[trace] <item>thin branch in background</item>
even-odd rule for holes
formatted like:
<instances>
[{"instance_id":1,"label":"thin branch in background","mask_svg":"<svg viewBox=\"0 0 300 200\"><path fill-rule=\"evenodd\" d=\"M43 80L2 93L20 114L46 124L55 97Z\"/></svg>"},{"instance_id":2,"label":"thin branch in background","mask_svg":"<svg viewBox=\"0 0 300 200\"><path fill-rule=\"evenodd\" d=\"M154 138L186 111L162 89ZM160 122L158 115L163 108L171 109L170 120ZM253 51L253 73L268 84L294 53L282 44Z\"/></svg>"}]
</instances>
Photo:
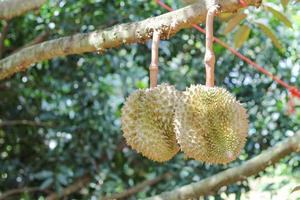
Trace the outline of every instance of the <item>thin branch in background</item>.
<instances>
[{"instance_id":1,"label":"thin branch in background","mask_svg":"<svg viewBox=\"0 0 300 200\"><path fill-rule=\"evenodd\" d=\"M149 200L183 200L197 198L201 196L210 195L215 194L222 186L226 186L245 179L262 171L267 167L276 163L281 159L290 154L294 152L300 152L300 131L293 136L284 140L273 147L263 152L257 156L245 162L239 166L231 168L202 180L202 181L186 185L168 192L164 192L159 195L154 196L146 199Z\"/></svg>"},{"instance_id":2,"label":"thin branch in background","mask_svg":"<svg viewBox=\"0 0 300 200\"><path fill-rule=\"evenodd\" d=\"M79 178L72 184L63 189L64 190L60 193L52 193L46 197L46 200L56 200L62 198L64 198L68 196L73 193L78 192L81 188L86 187L89 182L90 184L91 178L89 175L85 175L85 176Z\"/></svg>"},{"instance_id":3,"label":"thin branch in background","mask_svg":"<svg viewBox=\"0 0 300 200\"><path fill-rule=\"evenodd\" d=\"M1 59L3 54L5 50L4 42L8 32L9 28L9 23L10 22L6 21L1 22L3 23L2 30L0 36L0 59Z\"/></svg>"},{"instance_id":4,"label":"thin branch in background","mask_svg":"<svg viewBox=\"0 0 300 200\"><path fill-rule=\"evenodd\" d=\"M48 193L50 192L46 189L42 189L38 187L34 187L28 188L30 187L26 187L22 188L19 188L10 190L2 194L0 194L0 200L5 200L12 196L21 194L22 193L28 193L39 192Z\"/></svg>"},{"instance_id":5,"label":"thin branch in background","mask_svg":"<svg viewBox=\"0 0 300 200\"><path fill-rule=\"evenodd\" d=\"M4 121L0 120L0 127L18 126L22 125L27 126L46 127L53 127L53 123L49 122L34 121L26 120L18 120Z\"/></svg>"},{"instance_id":6,"label":"thin branch in background","mask_svg":"<svg viewBox=\"0 0 300 200\"><path fill-rule=\"evenodd\" d=\"M168 178L172 176L171 172L168 172L155 178L150 180L146 180L129 189L124 191L124 192L113 194L112 195L108 197L101 198L98 200L106 200L121 199L129 197L141 191L146 187L148 186L152 186Z\"/></svg>"},{"instance_id":7,"label":"thin branch in background","mask_svg":"<svg viewBox=\"0 0 300 200\"><path fill-rule=\"evenodd\" d=\"M90 182L91 182L92 178L89 174L84 174L84 175L80 177L70 185L64 188L61 193L54 192L50 194L46 197L46 200L55 200L60 198L64 198L74 193L79 192L82 188L87 187ZM101 163L106 162L108 158L106 154L105 154L100 158L99 158L96 164L98 169L100 169L100 167ZM122 140L117 146L117 151L123 149L126 144L124 140Z\"/></svg>"}]
</instances>

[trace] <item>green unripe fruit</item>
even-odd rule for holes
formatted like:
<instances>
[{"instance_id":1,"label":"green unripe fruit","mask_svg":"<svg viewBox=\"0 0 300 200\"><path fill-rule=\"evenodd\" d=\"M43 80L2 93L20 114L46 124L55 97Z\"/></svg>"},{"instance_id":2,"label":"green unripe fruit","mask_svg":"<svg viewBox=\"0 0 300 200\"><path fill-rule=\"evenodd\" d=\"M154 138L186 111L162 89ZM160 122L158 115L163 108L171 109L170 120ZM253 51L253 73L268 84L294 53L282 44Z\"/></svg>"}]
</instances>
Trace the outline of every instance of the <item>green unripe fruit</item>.
<instances>
[{"instance_id":1,"label":"green unripe fruit","mask_svg":"<svg viewBox=\"0 0 300 200\"><path fill-rule=\"evenodd\" d=\"M246 111L236 99L236 98L225 89L216 87L208 87L200 85L193 85L182 94L181 98L176 107L175 126L175 130L178 142L182 150L186 155L187 157L209 163L222 163L224 164L236 159L245 144L248 130L248 116Z\"/></svg>"},{"instance_id":2,"label":"green unripe fruit","mask_svg":"<svg viewBox=\"0 0 300 200\"><path fill-rule=\"evenodd\" d=\"M178 93L174 87L166 84L162 84L154 88L143 90L139 90L130 95L127 99L122 111L122 118L121 116L123 134L128 144L139 153L152 160L159 162L163 162L171 159L179 150L177 143L173 124L175 112L175 107Z\"/></svg>"}]
</instances>

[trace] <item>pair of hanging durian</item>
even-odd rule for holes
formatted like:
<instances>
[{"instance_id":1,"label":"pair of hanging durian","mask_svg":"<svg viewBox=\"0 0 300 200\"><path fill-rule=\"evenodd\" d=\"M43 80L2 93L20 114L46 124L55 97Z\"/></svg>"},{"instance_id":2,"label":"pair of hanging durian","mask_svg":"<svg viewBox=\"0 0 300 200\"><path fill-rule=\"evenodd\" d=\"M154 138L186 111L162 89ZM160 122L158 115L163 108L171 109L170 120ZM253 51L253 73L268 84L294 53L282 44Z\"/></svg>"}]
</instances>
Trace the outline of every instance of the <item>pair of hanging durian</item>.
<instances>
[{"instance_id":1,"label":"pair of hanging durian","mask_svg":"<svg viewBox=\"0 0 300 200\"><path fill-rule=\"evenodd\" d=\"M235 159L239 154L245 143L248 129L248 123L246 111L236 99L233 95L223 88L214 87L214 56L212 48L213 32L213 18L216 8L213 8L208 12L206 24L207 30L205 63L206 67L206 86L200 85L193 85L184 92L177 91L174 86L163 84L157 86L158 59L159 33L155 31L153 35L152 52L152 61L150 67L150 79L151 89L139 90L129 96L122 110L122 129L127 142L131 147L148 158L155 161L162 162L169 160L181 149L187 157L209 163L227 163Z\"/></svg>"}]
</instances>

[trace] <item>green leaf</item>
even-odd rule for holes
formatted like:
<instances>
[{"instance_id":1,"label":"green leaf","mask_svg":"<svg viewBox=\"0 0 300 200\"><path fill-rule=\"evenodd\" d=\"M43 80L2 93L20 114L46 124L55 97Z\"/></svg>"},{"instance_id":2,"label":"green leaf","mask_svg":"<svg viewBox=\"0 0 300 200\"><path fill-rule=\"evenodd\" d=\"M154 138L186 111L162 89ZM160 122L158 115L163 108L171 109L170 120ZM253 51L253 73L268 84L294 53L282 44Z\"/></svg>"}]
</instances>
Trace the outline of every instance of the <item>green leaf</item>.
<instances>
[{"instance_id":1,"label":"green leaf","mask_svg":"<svg viewBox=\"0 0 300 200\"><path fill-rule=\"evenodd\" d=\"M236 48L240 48L243 44L248 38L250 34L251 29L246 25L244 25L240 27L236 33L234 37L234 43Z\"/></svg>"},{"instance_id":2,"label":"green leaf","mask_svg":"<svg viewBox=\"0 0 300 200\"><path fill-rule=\"evenodd\" d=\"M281 5L282 5L285 10L289 2L289 0L281 0Z\"/></svg>"},{"instance_id":3,"label":"green leaf","mask_svg":"<svg viewBox=\"0 0 300 200\"><path fill-rule=\"evenodd\" d=\"M233 30L236 26L240 24L241 21L247 17L248 16L244 13L238 13L237 15L230 19L228 23L227 24L227 25L224 30L224 33L225 35Z\"/></svg>"},{"instance_id":4,"label":"green leaf","mask_svg":"<svg viewBox=\"0 0 300 200\"><path fill-rule=\"evenodd\" d=\"M272 13L277 19L284 23L287 27L292 28L293 28L291 21L282 13L279 11L275 9L270 6L268 6L264 5L264 8L268 11Z\"/></svg>"},{"instance_id":5,"label":"green leaf","mask_svg":"<svg viewBox=\"0 0 300 200\"><path fill-rule=\"evenodd\" d=\"M236 15L237 14L229 13L220 13L218 16L218 18L222 21L229 21L232 17Z\"/></svg>"},{"instance_id":6,"label":"green leaf","mask_svg":"<svg viewBox=\"0 0 300 200\"><path fill-rule=\"evenodd\" d=\"M53 182L53 178L48 178L50 179L47 179L44 181L43 182L40 186L41 189L45 189L50 186Z\"/></svg>"},{"instance_id":7,"label":"green leaf","mask_svg":"<svg viewBox=\"0 0 300 200\"><path fill-rule=\"evenodd\" d=\"M281 51L283 51L283 47L282 45L275 34L273 32L271 29L262 23L258 22L255 23L259 26L259 27L264 33L265 34L270 38L275 46Z\"/></svg>"}]
</instances>

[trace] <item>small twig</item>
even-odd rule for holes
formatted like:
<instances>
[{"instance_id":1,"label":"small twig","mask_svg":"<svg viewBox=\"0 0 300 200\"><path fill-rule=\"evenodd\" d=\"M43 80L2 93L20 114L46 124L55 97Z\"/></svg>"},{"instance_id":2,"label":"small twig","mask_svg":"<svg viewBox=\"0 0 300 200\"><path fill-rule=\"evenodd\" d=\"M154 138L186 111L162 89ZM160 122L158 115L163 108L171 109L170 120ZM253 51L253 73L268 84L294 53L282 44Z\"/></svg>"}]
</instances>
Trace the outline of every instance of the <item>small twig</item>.
<instances>
[{"instance_id":1,"label":"small twig","mask_svg":"<svg viewBox=\"0 0 300 200\"><path fill-rule=\"evenodd\" d=\"M4 52L5 47L4 46L4 41L7 35L9 26L9 22L7 21L3 21L2 33L0 35L0 57L1 59Z\"/></svg>"},{"instance_id":2,"label":"small twig","mask_svg":"<svg viewBox=\"0 0 300 200\"><path fill-rule=\"evenodd\" d=\"M217 5L214 5L210 6L207 13L206 22L206 48L204 61L206 70L206 86L211 87L215 86L214 85L214 75L215 61L215 57L213 49L213 29L214 17L218 8L218 6Z\"/></svg>"},{"instance_id":3,"label":"small twig","mask_svg":"<svg viewBox=\"0 0 300 200\"><path fill-rule=\"evenodd\" d=\"M144 189L144 188L148 186L152 186L167 178L171 176L171 174L172 173L168 172L151 180L146 180L127 190L126 190L123 192L115 194L113 194L109 197L99 198L102 200L110 200L121 199L129 197L139 192Z\"/></svg>"},{"instance_id":4,"label":"small twig","mask_svg":"<svg viewBox=\"0 0 300 200\"><path fill-rule=\"evenodd\" d=\"M149 67L150 73L150 87L153 88L157 86L158 66L158 55L160 39L160 33L158 31L154 31L153 33L152 48L151 63Z\"/></svg>"}]
</instances>

